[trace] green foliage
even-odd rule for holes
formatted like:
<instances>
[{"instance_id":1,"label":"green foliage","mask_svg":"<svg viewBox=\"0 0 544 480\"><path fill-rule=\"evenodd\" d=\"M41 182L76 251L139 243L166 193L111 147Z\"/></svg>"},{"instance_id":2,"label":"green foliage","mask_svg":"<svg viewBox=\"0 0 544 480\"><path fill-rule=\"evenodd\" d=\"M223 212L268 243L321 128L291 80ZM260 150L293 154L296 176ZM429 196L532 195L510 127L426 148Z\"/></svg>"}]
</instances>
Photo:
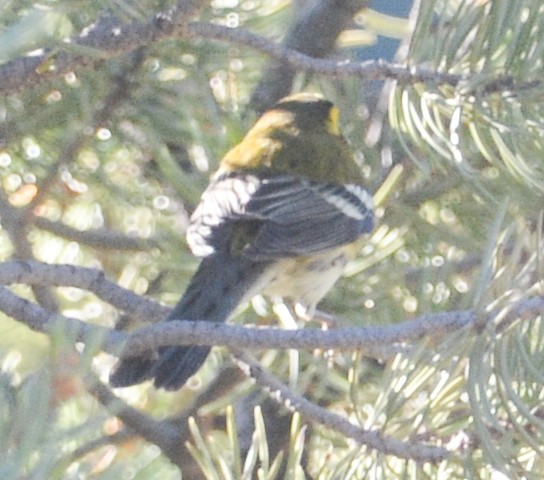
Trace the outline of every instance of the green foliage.
<instances>
[{"instance_id":1,"label":"green foliage","mask_svg":"<svg viewBox=\"0 0 544 480\"><path fill-rule=\"evenodd\" d=\"M503 1L436 1L422 2L421 10L409 53L410 62L416 65L427 64L436 69L464 75L465 80L456 88L426 85L400 86L392 98L390 118L395 129L409 138L414 145L427 153L427 160L418 159L418 165L428 167L436 162L451 170L455 169L476 183L487 182L480 176L491 175L496 177L495 169L513 176L522 190L529 186L534 196L540 197L544 189L544 178L540 158L543 150L542 131L542 56L544 49L544 28L540 21L543 10L542 2L535 0L524 0L514 3ZM515 188L515 183L507 179L509 189Z\"/></svg>"},{"instance_id":2,"label":"green foliage","mask_svg":"<svg viewBox=\"0 0 544 480\"><path fill-rule=\"evenodd\" d=\"M128 437L123 442L115 441L115 436L107 437L116 426L109 412L99 406L84 390L82 380L89 369L89 357L78 355L70 344L70 339L57 336L48 351L42 351L42 365L23 379L13 370L18 360L15 352L5 356L0 377L0 476L7 480L23 478L36 479L100 478L105 480L117 478L128 469L138 471L140 476L134 478L173 478L175 468L159 455L159 450L148 446L140 447L138 458L132 458L130 451L135 440Z\"/></svg>"},{"instance_id":3,"label":"green foliage","mask_svg":"<svg viewBox=\"0 0 544 480\"><path fill-rule=\"evenodd\" d=\"M188 445L189 450L199 465L206 478L214 479L248 480L255 478L270 480L281 478L304 479L304 475L301 464L304 448L305 428L302 427L300 416L296 413L292 419L290 431L290 447L287 453L286 466L282 477L278 476L282 470L282 462L284 454L280 452L274 459L270 458L265 423L260 408L256 407L254 413L255 430L252 436L251 443L245 458L240 458L240 447L233 407L227 407L226 412L226 435L220 432L216 432L211 436L204 439L193 418L189 421L194 443Z\"/></svg>"}]
</instances>

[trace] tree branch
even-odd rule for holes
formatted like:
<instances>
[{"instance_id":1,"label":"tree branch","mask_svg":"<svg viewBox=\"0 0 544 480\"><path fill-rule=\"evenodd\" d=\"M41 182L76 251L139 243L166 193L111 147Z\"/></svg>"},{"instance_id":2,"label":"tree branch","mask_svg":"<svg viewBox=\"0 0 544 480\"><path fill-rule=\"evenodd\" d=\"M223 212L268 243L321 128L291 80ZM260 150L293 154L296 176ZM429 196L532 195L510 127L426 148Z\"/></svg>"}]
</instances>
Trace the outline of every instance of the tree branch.
<instances>
[{"instance_id":1,"label":"tree branch","mask_svg":"<svg viewBox=\"0 0 544 480\"><path fill-rule=\"evenodd\" d=\"M67 225L61 222L57 222L41 217L35 217L32 223L37 227L47 231L65 239L77 242L87 246L102 249L122 251L125 250L148 250L156 245L154 241L130 236L122 233L105 229L83 230L78 230Z\"/></svg>"},{"instance_id":2,"label":"tree branch","mask_svg":"<svg viewBox=\"0 0 544 480\"><path fill-rule=\"evenodd\" d=\"M130 61L125 65L120 73L115 76L115 84L106 97L99 108L93 111L85 128L70 132L63 144L54 163L48 167L47 175L41 180L37 192L31 203L22 209L22 217L25 221L25 224L36 223L48 224L46 219L41 219L33 214L37 208L45 199L53 186L57 184L59 171L63 166L71 164L79 152L89 143L91 136L88 132L94 132L96 128L110 119L115 109L125 100L129 98L132 91L127 80L141 64L144 58L140 50L131 56ZM68 226L61 231L68 233ZM57 225L49 224L50 229ZM56 229L59 234L61 229Z\"/></svg>"},{"instance_id":3,"label":"tree branch","mask_svg":"<svg viewBox=\"0 0 544 480\"><path fill-rule=\"evenodd\" d=\"M220 40L250 47L298 70L339 77L355 76L365 80L392 79L402 83L425 83L457 85L469 79L470 75L442 72L422 67L410 67L381 61L352 62L346 59L338 61L318 59L272 42L268 39L240 28L234 29L203 22L184 22L207 2L194 0L195 8L178 8L174 17L169 11L160 13L143 22L123 25L110 17L100 19L77 37L67 40L65 50L44 49L39 53L31 56L19 57L0 66L0 94L7 94L31 88L44 81L60 77L68 72L92 66L106 59L111 59L152 43L169 38L189 39L197 37ZM542 82L537 80L515 83L511 77L499 77L490 81L481 93L488 94L504 90L513 91L539 88ZM178 2L179 6L192 2Z\"/></svg>"},{"instance_id":4,"label":"tree branch","mask_svg":"<svg viewBox=\"0 0 544 480\"><path fill-rule=\"evenodd\" d=\"M112 16L102 17L76 37L66 40L64 50L47 48L35 55L20 57L0 66L0 93L11 93L32 87L48 79L56 78L79 68L92 66L101 61L119 56L162 39L178 36L182 37L188 21L206 7L209 1L203 0L180 0L171 8L153 16L145 21L128 24L122 24Z\"/></svg>"},{"instance_id":5,"label":"tree branch","mask_svg":"<svg viewBox=\"0 0 544 480\"><path fill-rule=\"evenodd\" d=\"M120 419L133 431L137 433L147 440L160 447L163 452L172 462L180 467L180 458L184 458L184 452L183 452L186 433L183 429L167 420L161 421L155 420L132 407L118 397L113 394L111 390L93 375L89 374L86 380L86 386L88 391L103 405L114 415Z\"/></svg>"},{"instance_id":6,"label":"tree branch","mask_svg":"<svg viewBox=\"0 0 544 480\"><path fill-rule=\"evenodd\" d=\"M34 261L9 261L0 263L0 284L4 285L15 284L45 285L54 286L71 286L92 292L100 299L136 318L149 321L160 320L166 317L171 309L160 305L153 301L136 294L130 290L126 289L107 279L102 271L94 269L69 265L52 265Z\"/></svg>"},{"instance_id":7,"label":"tree branch","mask_svg":"<svg viewBox=\"0 0 544 480\"><path fill-rule=\"evenodd\" d=\"M63 325L75 334L78 340L83 341L90 335L100 335L104 340L103 350L118 355L122 344L124 355L134 355L166 345L183 345L192 344L238 348L242 345L249 349L317 349L358 350L369 356L381 358L383 354L383 347L408 342L414 342L426 337L433 338L465 328L481 328L494 320L499 320L498 328L502 331L518 318L526 318L540 314L544 308L544 296L536 296L513 303L506 308L502 306L486 314L479 315L472 311L454 311L429 314L410 320L385 326L335 328L325 331L313 329L287 330L269 327L260 328L203 321L197 319L162 322L156 325L141 328L128 335L114 330L88 324L76 319L55 315L3 288L0 292L0 310L38 331L48 333L57 325ZM101 271L79 267L63 265L49 265L36 262L15 262L0 263L0 283L17 283L67 285L89 290L107 302L131 314L142 318L161 319L166 317L170 309L143 298L107 280Z\"/></svg>"},{"instance_id":8,"label":"tree branch","mask_svg":"<svg viewBox=\"0 0 544 480\"><path fill-rule=\"evenodd\" d=\"M325 331L314 329L288 330L267 327L263 328L242 327L202 321L170 321L139 329L129 336L114 330L88 324L76 319L55 315L3 288L0 292L0 310L29 326L33 330L48 333L56 326L62 325L73 333L78 340L82 341L90 335L100 335L104 340L103 350L119 355L120 342L125 342L123 349L128 355L134 355L166 345L191 344L229 346L235 348L243 345L248 348L307 349L356 349L371 357L383 358L383 346L401 342L414 341L426 336L436 336L459 329L474 322L475 315L468 311L439 313L425 316L399 324L382 327L344 327ZM0 284L24 283L29 284L67 285L91 291L103 300L132 315L146 319L164 319L170 310L142 297L107 280L102 271L67 265L49 265L33 261L27 262L13 261L0 264Z\"/></svg>"},{"instance_id":9,"label":"tree branch","mask_svg":"<svg viewBox=\"0 0 544 480\"><path fill-rule=\"evenodd\" d=\"M91 66L106 59L111 59L152 43L169 38L190 39L196 37L226 41L250 47L286 64L295 69L336 76L356 76L367 79L392 78L407 82L424 82L428 81L456 85L463 77L459 75L441 73L428 69L419 69L373 61L358 63L342 61L321 60L289 48L273 43L269 39L252 33L241 28L233 29L210 23L197 22L185 23L207 2L194 0L193 2L179 2L173 10L160 13L143 22L128 24L123 24L111 17L102 17L78 36L65 41L65 49L46 49L32 56L19 57L0 66L0 93L6 94L28 89L46 80L60 77L68 72Z\"/></svg>"},{"instance_id":10,"label":"tree branch","mask_svg":"<svg viewBox=\"0 0 544 480\"><path fill-rule=\"evenodd\" d=\"M394 455L401 458L410 459L422 462L438 462L446 459L449 453L446 449L413 442L404 442L386 437L376 431L367 430L352 423L348 420L323 408L292 391L273 376L266 372L254 358L248 354L236 349L232 351L239 367L269 394L271 398L282 404L290 410L297 411L308 420L328 427L362 444L386 454Z\"/></svg>"},{"instance_id":11,"label":"tree branch","mask_svg":"<svg viewBox=\"0 0 544 480\"><path fill-rule=\"evenodd\" d=\"M29 261L34 258L31 244L27 237L28 227L24 217L19 210L12 206L1 190L0 193L0 216L3 228L6 232L13 246L15 252L14 257ZM36 284L31 287L37 301L45 308L49 311L57 311L58 307L56 300L47 284Z\"/></svg>"},{"instance_id":12,"label":"tree branch","mask_svg":"<svg viewBox=\"0 0 544 480\"><path fill-rule=\"evenodd\" d=\"M424 337L434 337L463 328L471 328L477 331L492 323L497 331L503 331L518 319L532 318L544 311L544 296L536 296L499 307L488 313L479 315L471 311L456 311L430 314L398 324L386 326L337 328L326 331L314 329L292 330L233 326L203 321L171 321L140 329L130 335L48 312L39 306L17 296L6 288L0 288L0 310L38 331L50 334L61 329L77 341L85 342L101 340L102 351L117 354L122 350L129 356L166 345L191 344L228 346L232 349L243 370L282 404L298 411L308 420L321 424L383 453L419 461L438 462L450 455L447 449L423 444L409 443L386 437L376 431L366 430L296 394L263 369L249 354L240 351L241 344L246 349L316 349L358 350L370 356L380 346L416 341ZM20 261L0 264L0 281L6 283L33 283L47 282L57 285L67 284L95 291L134 312L139 312L142 304L144 308L161 313L170 310L145 300L105 279L102 273L95 270L63 265L51 265ZM177 466L185 454L182 445L188 431L177 427L185 421L186 416L163 421L156 421L121 402L108 388L92 377L87 388L131 429L159 446ZM127 305L119 298L133 298Z\"/></svg>"},{"instance_id":13,"label":"tree branch","mask_svg":"<svg viewBox=\"0 0 544 480\"><path fill-rule=\"evenodd\" d=\"M304 71L330 75L336 77L349 77L353 76L368 80L391 78L408 83L429 82L443 84L456 85L466 78L461 75L447 73L425 68L408 67L404 65L388 63L382 60L358 62L353 62L349 60L328 60L315 58L274 43L268 39L241 28L231 29L219 25L203 22L192 22L187 25L186 34L188 38L199 37L226 41L247 46L266 54L275 59L287 63L292 67Z\"/></svg>"},{"instance_id":14,"label":"tree branch","mask_svg":"<svg viewBox=\"0 0 544 480\"><path fill-rule=\"evenodd\" d=\"M357 350L368 356L382 358L383 346L403 342L413 342L425 337L436 337L473 324L476 317L474 313L469 311L455 311L428 315L400 323L386 326L356 327L341 327L328 330L312 329L287 330L279 328L267 327L260 328L202 321L171 321L139 329L130 334L123 348L124 356L134 355L166 345L182 345L193 344L214 346L219 345L234 348L242 346L249 349L316 349Z\"/></svg>"},{"instance_id":15,"label":"tree branch","mask_svg":"<svg viewBox=\"0 0 544 480\"><path fill-rule=\"evenodd\" d=\"M469 79L471 75L442 72L422 67L399 65L381 61L352 62L348 60L327 60L319 59L273 42L269 39L252 33L242 28L233 29L215 24L202 22L189 22L189 18L193 17L209 3L203 0L179 1L172 9L157 14L142 22L123 24L113 17L102 17L76 37L66 40L63 47L45 48L30 56L18 57L0 66L0 94L7 94L31 88L47 80L60 77L68 72L95 65L105 60L129 53L139 48L166 39L175 38L186 40L197 37L225 41L252 48L279 61L293 69L338 77L358 77L365 80L392 79L404 83L425 83L457 85ZM513 91L539 88L542 82L538 80L516 82L510 77L500 77L491 80L480 92L487 94L505 90Z\"/></svg>"},{"instance_id":16,"label":"tree branch","mask_svg":"<svg viewBox=\"0 0 544 480\"><path fill-rule=\"evenodd\" d=\"M52 313L33 303L16 295L6 288L0 286L0 310L9 316L24 324L31 329L38 332L52 335L60 331L65 332L68 337L83 343L91 341L94 345L98 340L100 346L103 351L114 354L118 353L123 342L126 338L126 334L102 326L92 325L77 319Z\"/></svg>"}]
</instances>

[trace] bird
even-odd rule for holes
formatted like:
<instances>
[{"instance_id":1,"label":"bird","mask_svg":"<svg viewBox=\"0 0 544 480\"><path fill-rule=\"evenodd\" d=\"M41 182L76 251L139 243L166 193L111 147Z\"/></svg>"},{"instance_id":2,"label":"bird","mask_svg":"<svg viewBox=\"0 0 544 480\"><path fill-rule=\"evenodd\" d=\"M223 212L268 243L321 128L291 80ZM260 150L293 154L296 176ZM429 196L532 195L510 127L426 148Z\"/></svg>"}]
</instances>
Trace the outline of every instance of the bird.
<instances>
[{"instance_id":1,"label":"bird","mask_svg":"<svg viewBox=\"0 0 544 480\"><path fill-rule=\"evenodd\" d=\"M355 160L350 146L339 128L339 108L319 94L303 92L283 98L261 116L240 142L226 153L190 218L185 238L193 254L202 259L185 292L166 320L193 320L225 323L239 305L259 293L291 303L299 317L311 318L315 313L317 305L338 279L349 261L354 258L374 226L373 196L365 189L361 167ZM155 387L171 391L181 388L202 366L210 350L209 346L165 346L156 351L121 358L110 374L109 381L113 387L126 387L152 379Z\"/></svg>"}]
</instances>

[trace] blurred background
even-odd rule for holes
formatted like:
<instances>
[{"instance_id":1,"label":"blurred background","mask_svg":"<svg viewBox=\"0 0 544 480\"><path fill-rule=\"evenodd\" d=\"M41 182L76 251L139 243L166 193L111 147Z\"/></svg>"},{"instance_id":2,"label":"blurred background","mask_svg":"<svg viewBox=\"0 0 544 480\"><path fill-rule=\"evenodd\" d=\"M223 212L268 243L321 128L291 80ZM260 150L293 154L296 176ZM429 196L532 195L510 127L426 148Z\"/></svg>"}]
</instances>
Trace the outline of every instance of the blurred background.
<instances>
[{"instance_id":1,"label":"blurred background","mask_svg":"<svg viewBox=\"0 0 544 480\"><path fill-rule=\"evenodd\" d=\"M203 369L178 393L164 393L146 385L110 392L104 383L115 358L90 345L85 348L67 333L37 334L11 316L0 315L0 478L128 478L319 478L537 478L542 471L544 334L539 310L521 314L529 299L540 298L544 127L542 119L544 30L540 0L433 0L425 1L215 0L206 4L196 20L251 32L315 57L356 62L378 59L455 76L456 80L446 84L438 74L421 83L397 82L394 74L371 79L353 75L313 74L278 64L246 42L197 37L156 41L109 58L96 49L65 43L100 19L128 25L146 21L174 4L164 0L89 2L82 0L0 1L0 70L39 49L49 48L44 72L65 52L83 57L87 63L54 78L7 92L0 99L0 259L21 259L98 268L119 285L167 306L176 303L197 265L183 239L188 219L223 154L238 142L261 110L288 92L306 90L320 92L340 106L342 126L372 192L377 194L377 228L338 284L319 306L345 326L388 325L438 312L475 312L482 326L384 352L383 358L367 358L356 352L258 351L262 365L303 396L367 429L376 429L397 440L449 447L451 458L436 465L384 455L322 426L310 424L269 399L236 369L226 349L215 348ZM19 284L9 290L53 312L110 328L129 330L144 325L83 289ZM237 313L234 323L320 329L319 323L303 325L285 309L273 309L266 299L258 298ZM137 429L151 418L150 428L175 430L177 447L170 452L158 439ZM120 414L131 405L142 417Z\"/></svg>"}]
</instances>

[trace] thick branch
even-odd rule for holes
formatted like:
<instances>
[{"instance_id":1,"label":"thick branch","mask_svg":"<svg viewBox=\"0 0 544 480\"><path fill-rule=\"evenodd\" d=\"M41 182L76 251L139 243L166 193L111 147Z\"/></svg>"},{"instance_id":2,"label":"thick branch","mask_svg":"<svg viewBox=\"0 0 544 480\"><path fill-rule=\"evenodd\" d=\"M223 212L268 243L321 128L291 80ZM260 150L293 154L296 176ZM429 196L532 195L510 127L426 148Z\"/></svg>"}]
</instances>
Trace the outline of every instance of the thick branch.
<instances>
[{"instance_id":1,"label":"thick branch","mask_svg":"<svg viewBox=\"0 0 544 480\"><path fill-rule=\"evenodd\" d=\"M166 345L183 345L187 344L210 345L219 345L233 348L266 349L317 349L358 350L370 356L381 356L383 346L403 342L413 342L425 337L436 337L473 324L476 317L474 313L469 311L456 311L428 315L397 324L385 326L335 328L325 331L318 329L285 330L280 328L266 327L259 328L201 321L172 321L139 329L129 336L124 347L125 355L134 355Z\"/></svg>"},{"instance_id":2,"label":"thick branch","mask_svg":"<svg viewBox=\"0 0 544 480\"><path fill-rule=\"evenodd\" d=\"M197 37L225 41L252 48L298 70L340 77L355 76L366 80L391 79L406 83L427 83L456 85L468 79L469 75L440 72L426 68L391 64L383 61L350 62L318 59L274 43L269 39L252 33L241 28L233 29L209 23L197 22L185 23L208 2L194 0L179 3L172 10L160 13L140 23L123 24L110 17L100 19L79 36L66 41L66 49L62 50L58 45L55 51L46 48L36 55L17 58L0 66L0 94L7 94L31 88L44 81L61 76L68 72L95 65L105 60L129 53L139 48L168 38L189 39ZM511 77L500 77L491 81L483 90L484 94L507 90L512 91L539 88L541 81L514 82Z\"/></svg>"},{"instance_id":3,"label":"thick branch","mask_svg":"<svg viewBox=\"0 0 544 480\"><path fill-rule=\"evenodd\" d=\"M384 326L335 328L327 331L315 329L287 330L267 327L263 328L235 326L203 321L170 321L142 328L129 335L113 330L88 324L81 321L53 314L3 288L0 292L0 310L38 331L47 332L59 325L72 331L79 341L84 341L90 335L100 335L104 340L103 350L118 354L121 343L126 354L134 355L166 345L179 345L194 344L214 346L219 345L235 348L266 349L318 349L359 350L370 356L381 356L384 346L416 341L426 337L437 337L466 327L478 329L494 320L499 320L498 328L502 330L518 318L533 317L541 313L544 308L544 295L528 298L479 316L474 311L455 311L430 314L400 323ZM49 265L36 262L13 261L0 264L0 284L17 283L67 285L89 290L104 300L134 315L145 318L160 319L166 317L170 309L143 298L107 280L101 271L79 267L63 265Z\"/></svg>"}]
</instances>

